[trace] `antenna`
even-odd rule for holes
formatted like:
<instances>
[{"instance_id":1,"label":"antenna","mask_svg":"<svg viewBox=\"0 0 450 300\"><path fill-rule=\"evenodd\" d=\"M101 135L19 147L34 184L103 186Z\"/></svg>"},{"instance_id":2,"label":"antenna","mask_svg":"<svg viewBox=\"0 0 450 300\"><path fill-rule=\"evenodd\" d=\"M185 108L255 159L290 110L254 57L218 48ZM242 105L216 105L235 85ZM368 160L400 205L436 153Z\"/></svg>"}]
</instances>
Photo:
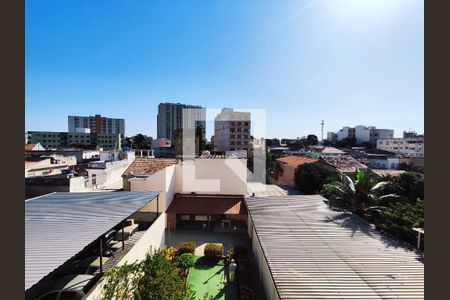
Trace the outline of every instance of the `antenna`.
<instances>
[{"instance_id":1,"label":"antenna","mask_svg":"<svg viewBox=\"0 0 450 300\"><path fill-rule=\"evenodd\" d=\"M323 143L323 132L324 124L324 120L322 120L321 123L321 140Z\"/></svg>"}]
</instances>

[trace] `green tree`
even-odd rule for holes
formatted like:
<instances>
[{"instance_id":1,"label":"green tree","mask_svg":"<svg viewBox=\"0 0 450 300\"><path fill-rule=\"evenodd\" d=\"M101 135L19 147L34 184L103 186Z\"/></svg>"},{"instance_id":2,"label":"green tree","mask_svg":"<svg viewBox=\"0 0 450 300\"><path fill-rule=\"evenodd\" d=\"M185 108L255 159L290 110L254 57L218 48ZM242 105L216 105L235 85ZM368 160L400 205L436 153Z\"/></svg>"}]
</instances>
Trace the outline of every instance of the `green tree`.
<instances>
[{"instance_id":1,"label":"green tree","mask_svg":"<svg viewBox=\"0 0 450 300\"><path fill-rule=\"evenodd\" d=\"M378 183L373 173L363 172L359 171L355 173L354 178L344 174L341 175L340 180L325 185L321 194L328 199L331 205L348 209L360 215L364 214L366 210L376 205L381 205L388 199L397 198L398 196L394 194L383 194L384 188L388 183L383 181Z\"/></svg>"},{"instance_id":2,"label":"green tree","mask_svg":"<svg viewBox=\"0 0 450 300\"><path fill-rule=\"evenodd\" d=\"M338 173L322 165L322 164L313 163L311 164L305 164L301 165L295 170L294 177L294 181L296 189L306 194L315 194L320 193L324 184L332 181L337 178Z\"/></svg>"},{"instance_id":3,"label":"green tree","mask_svg":"<svg viewBox=\"0 0 450 300\"><path fill-rule=\"evenodd\" d=\"M198 155L201 155L204 150L206 150L207 147L206 146L205 128L201 125L197 125L196 127L195 136L196 140L198 140Z\"/></svg>"},{"instance_id":4,"label":"green tree","mask_svg":"<svg viewBox=\"0 0 450 300\"><path fill-rule=\"evenodd\" d=\"M151 149L151 144L152 138L150 138L144 135L139 133L131 138L132 142L132 147L136 149Z\"/></svg>"},{"instance_id":5,"label":"green tree","mask_svg":"<svg viewBox=\"0 0 450 300\"><path fill-rule=\"evenodd\" d=\"M143 261L129 265L124 265L113 269L108 272L106 278L106 283L103 292L102 299L113 300L126 300L130 299L149 300L190 300L194 299L194 293L189 285L185 285L185 275L186 268L180 267L177 262L170 260L166 249L147 253Z\"/></svg>"},{"instance_id":6,"label":"green tree","mask_svg":"<svg viewBox=\"0 0 450 300\"><path fill-rule=\"evenodd\" d=\"M386 189L389 193L394 193L400 196L406 202L414 204L418 198L424 199L424 174L415 172L406 172L396 176L387 176L383 179L388 182Z\"/></svg>"},{"instance_id":7,"label":"green tree","mask_svg":"<svg viewBox=\"0 0 450 300\"><path fill-rule=\"evenodd\" d=\"M307 139L306 139L309 145L317 145L319 144L318 137L316 136L317 135L311 134L307 136Z\"/></svg>"}]
</instances>

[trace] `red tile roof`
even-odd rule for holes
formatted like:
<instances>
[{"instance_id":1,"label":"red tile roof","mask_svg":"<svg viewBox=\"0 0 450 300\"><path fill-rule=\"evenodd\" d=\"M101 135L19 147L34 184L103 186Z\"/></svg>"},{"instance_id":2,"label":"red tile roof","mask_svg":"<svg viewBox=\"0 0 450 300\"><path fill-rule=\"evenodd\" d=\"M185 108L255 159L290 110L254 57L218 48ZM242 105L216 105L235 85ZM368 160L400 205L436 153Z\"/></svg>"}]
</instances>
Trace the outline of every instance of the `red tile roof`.
<instances>
[{"instance_id":1,"label":"red tile roof","mask_svg":"<svg viewBox=\"0 0 450 300\"><path fill-rule=\"evenodd\" d=\"M177 194L172 202L166 211L166 213L173 214L222 214L229 215L246 214L247 212L244 201L244 197L240 195L209 195L187 194Z\"/></svg>"},{"instance_id":2,"label":"red tile roof","mask_svg":"<svg viewBox=\"0 0 450 300\"><path fill-rule=\"evenodd\" d=\"M320 159L327 164L335 168L339 171L342 172L355 172L359 170L366 170L367 168L368 167L360 163L356 160L350 156L346 155L342 156L321 156Z\"/></svg>"},{"instance_id":3,"label":"red tile roof","mask_svg":"<svg viewBox=\"0 0 450 300\"><path fill-rule=\"evenodd\" d=\"M318 159L302 156L285 156L287 157L283 157L276 160L277 161L284 163L291 167L296 168L301 165L305 164L314 163L318 161Z\"/></svg>"},{"instance_id":4,"label":"red tile roof","mask_svg":"<svg viewBox=\"0 0 450 300\"><path fill-rule=\"evenodd\" d=\"M37 144L25 144L25 151L32 151L33 149Z\"/></svg>"},{"instance_id":5,"label":"red tile roof","mask_svg":"<svg viewBox=\"0 0 450 300\"><path fill-rule=\"evenodd\" d=\"M128 175L132 176L134 174L152 174L164 169L169 166L173 165L177 163L177 159L161 158L139 157L138 156L131 164L123 174L122 176L126 176Z\"/></svg>"}]
</instances>

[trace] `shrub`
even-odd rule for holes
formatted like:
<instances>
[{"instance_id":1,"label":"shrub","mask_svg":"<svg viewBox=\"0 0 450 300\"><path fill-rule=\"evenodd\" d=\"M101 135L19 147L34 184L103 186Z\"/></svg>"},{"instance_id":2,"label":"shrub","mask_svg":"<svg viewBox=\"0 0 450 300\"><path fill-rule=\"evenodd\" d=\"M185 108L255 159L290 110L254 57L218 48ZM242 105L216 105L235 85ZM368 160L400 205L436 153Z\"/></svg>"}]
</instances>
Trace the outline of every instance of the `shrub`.
<instances>
[{"instance_id":1,"label":"shrub","mask_svg":"<svg viewBox=\"0 0 450 300\"><path fill-rule=\"evenodd\" d=\"M236 258L245 257L249 256L248 255L248 251L247 248L239 246L235 248L234 255Z\"/></svg>"},{"instance_id":2,"label":"shrub","mask_svg":"<svg viewBox=\"0 0 450 300\"><path fill-rule=\"evenodd\" d=\"M166 253L165 251L166 257L166 259L170 261L172 261L177 255L177 250L173 247L169 247L167 248L166 249Z\"/></svg>"},{"instance_id":3,"label":"shrub","mask_svg":"<svg viewBox=\"0 0 450 300\"><path fill-rule=\"evenodd\" d=\"M189 253L194 254L196 246L196 243L191 241L184 241L186 242L181 242L179 246L178 255L181 255L185 253Z\"/></svg>"},{"instance_id":4,"label":"shrub","mask_svg":"<svg viewBox=\"0 0 450 300\"><path fill-rule=\"evenodd\" d=\"M188 300L193 300L193 292L188 284L186 286L182 271L175 262L172 262L167 259L167 249L148 252L144 260L130 265L125 265L111 269L106 275L106 281L105 286L102 292L102 299L111 300L147 299Z\"/></svg>"},{"instance_id":5,"label":"shrub","mask_svg":"<svg viewBox=\"0 0 450 300\"><path fill-rule=\"evenodd\" d=\"M223 254L224 248L222 244L218 244L208 243L210 244L206 244L204 251L205 257L211 260L217 260L221 258Z\"/></svg>"},{"instance_id":6,"label":"shrub","mask_svg":"<svg viewBox=\"0 0 450 300\"><path fill-rule=\"evenodd\" d=\"M255 296L252 287L251 289L250 278L251 269L250 267L248 250L243 247L236 247L235 252L235 259L238 267L237 269L237 273L238 285L240 293L240 300L253 300Z\"/></svg>"},{"instance_id":7,"label":"shrub","mask_svg":"<svg viewBox=\"0 0 450 300\"><path fill-rule=\"evenodd\" d=\"M330 169L320 164L316 163L310 163L301 165L295 170L294 177L294 181L296 189L305 193L306 194L315 194L320 192L324 184L331 182L335 179L337 179L337 172L333 171Z\"/></svg>"},{"instance_id":8,"label":"shrub","mask_svg":"<svg viewBox=\"0 0 450 300\"><path fill-rule=\"evenodd\" d=\"M177 261L180 266L184 268L188 268L192 267L195 263L195 257L193 254L189 253L183 253L183 254L177 257Z\"/></svg>"}]
</instances>

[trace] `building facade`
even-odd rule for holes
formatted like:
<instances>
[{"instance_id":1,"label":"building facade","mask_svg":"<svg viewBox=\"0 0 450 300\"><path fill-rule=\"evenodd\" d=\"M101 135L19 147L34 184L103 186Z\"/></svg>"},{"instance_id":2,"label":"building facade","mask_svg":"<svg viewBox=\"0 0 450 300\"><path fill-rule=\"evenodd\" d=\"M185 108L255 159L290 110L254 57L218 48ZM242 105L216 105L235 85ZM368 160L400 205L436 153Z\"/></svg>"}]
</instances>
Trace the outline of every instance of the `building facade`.
<instances>
[{"instance_id":1,"label":"building facade","mask_svg":"<svg viewBox=\"0 0 450 300\"><path fill-rule=\"evenodd\" d=\"M41 131L28 131L28 140L33 144L39 143L46 148L55 148L75 146L97 146L109 149L121 149L121 141L123 137L120 133L115 134L107 133L76 133Z\"/></svg>"},{"instance_id":2,"label":"building facade","mask_svg":"<svg viewBox=\"0 0 450 300\"><path fill-rule=\"evenodd\" d=\"M102 117L101 115L96 115L94 116L68 116L68 132L71 133L82 133L80 132L88 133L85 129L89 129L90 133L113 134L119 134L125 135L125 120L123 119Z\"/></svg>"},{"instance_id":3,"label":"building facade","mask_svg":"<svg viewBox=\"0 0 450 300\"><path fill-rule=\"evenodd\" d=\"M345 139L356 139L356 144L369 143L376 145L378 139L393 138L394 134L394 130L390 129L378 129L373 126L368 126L358 125L353 128L346 126L341 129L335 133L333 132L327 132L327 141L332 142L336 142L341 141Z\"/></svg>"},{"instance_id":4,"label":"building facade","mask_svg":"<svg viewBox=\"0 0 450 300\"><path fill-rule=\"evenodd\" d=\"M413 137L411 138L399 138L379 139L377 142L377 148L380 149L396 153L408 157L424 157L424 137Z\"/></svg>"},{"instance_id":5,"label":"building facade","mask_svg":"<svg viewBox=\"0 0 450 300\"><path fill-rule=\"evenodd\" d=\"M157 124L157 138L162 138L167 139L173 142L175 136L174 135L175 131L179 130L183 130L183 128L189 129L193 129L200 125L206 128L206 111L203 107L199 106L176 103L160 103L158 107Z\"/></svg>"},{"instance_id":6,"label":"building facade","mask_svg":"<svg viewBox=\"0 0 450 300\"><path fill-rule=\"evenodd\" d=\"M224 108L221 113L216 116L215 121L214 150L220 152L240 150L248 150L251 145L251 134L250 136L251 128L251 114L247 112L237 112L232 109Z\"/></svg>"}]
</instances>

